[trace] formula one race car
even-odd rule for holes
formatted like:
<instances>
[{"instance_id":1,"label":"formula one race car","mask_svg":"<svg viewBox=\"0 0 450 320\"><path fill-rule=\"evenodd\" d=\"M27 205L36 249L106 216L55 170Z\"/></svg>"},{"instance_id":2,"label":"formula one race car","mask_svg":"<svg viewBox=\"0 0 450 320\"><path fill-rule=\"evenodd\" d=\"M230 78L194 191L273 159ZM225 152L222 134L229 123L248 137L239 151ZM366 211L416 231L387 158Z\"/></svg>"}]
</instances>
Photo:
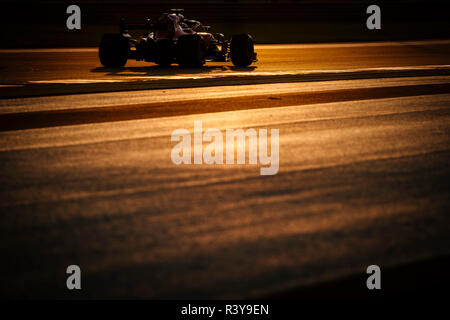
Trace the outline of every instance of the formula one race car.
<instances>
[{"instance_id":1,"label":"formula one race car","mask_svg":"<svg viewBox=\"0 0 450 320\"><path fill-rule=\"evenodd\" d=\"M144 23L126 23L122 20L120 26L120 34L104 34L101 40L99 51L100 62L106 67L121 67L125 65L128 59L135 59L139 61L155 62L161 66L167 67L176 62L182 67L200 67L207 61L217 61L226 62L231 60L235 66L246 67L257 61L252 37L248 34L233 35L231 41L225 40L223 33L212 34L208 32L211 27L202 25L198 20L185 20L183 15L184 9L171 9L168 13L164 13L157 21L148 20ZM139 40L133 39L128 30L145 30L143 37Z\"/></svg>"}]
</instances>

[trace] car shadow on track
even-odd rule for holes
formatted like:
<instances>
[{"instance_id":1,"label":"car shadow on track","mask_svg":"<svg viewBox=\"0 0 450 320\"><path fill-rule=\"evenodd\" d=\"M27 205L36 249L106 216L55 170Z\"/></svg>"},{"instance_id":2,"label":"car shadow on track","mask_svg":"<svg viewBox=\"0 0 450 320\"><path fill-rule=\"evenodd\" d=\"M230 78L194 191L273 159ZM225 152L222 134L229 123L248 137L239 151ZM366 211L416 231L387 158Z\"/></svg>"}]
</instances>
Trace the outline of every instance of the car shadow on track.
<instances>
[{"instance_id":1,"label":"car shadow on track","mask_svg":"<svg viewBox=\"0 0 450 320\"><path fill-rule=\"evenodd\" d=\"M136 67L136 66L116 68L98 67L91 69L91 72L96 73L102 73L106 76L128 76L132 77L141 76L178 76L198 74L210 74L227 72L231 75L235 72L249 72L253 71L258 67L254 66L245 67L223 66L204 66L200 68L181 68L175 65L170 67L162 67L155 65L148 66Z\"/></svg>"}]
</instances>

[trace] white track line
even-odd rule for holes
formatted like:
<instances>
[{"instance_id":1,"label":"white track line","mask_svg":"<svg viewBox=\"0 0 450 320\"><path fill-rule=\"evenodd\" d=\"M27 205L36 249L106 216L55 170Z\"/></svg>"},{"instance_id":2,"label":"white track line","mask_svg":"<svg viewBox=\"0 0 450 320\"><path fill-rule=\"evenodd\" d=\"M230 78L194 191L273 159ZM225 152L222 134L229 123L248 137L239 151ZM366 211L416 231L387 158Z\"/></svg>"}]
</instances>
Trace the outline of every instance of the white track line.
<instances>
[{"instance_id":1,"label":"white track line","mask_svg":"<svg viewBox=\"0 0 450 320\"><path fill-rule=\"evenodd\" d=\"M450 68L450 65L423 65L421 66L389 67L360 68L348 69L305 70L293 70L283 71L261 72L256 71L244 72L239 72L213 73L198 75L194 74L178 75L150 76L126 76L126 79L122 78L118 79L72 79L50 80L37 80L27 82L30 84L83 84L106 83L118 83L131 82L139 80L178 80L201 79L207 79L225 77L259 76L289 76L304 75L339 74L346 74L366 72L380 72L384 71L388 72L395 71L416 71L433 70L446 69Z\"/></svg>"}]
</instances>

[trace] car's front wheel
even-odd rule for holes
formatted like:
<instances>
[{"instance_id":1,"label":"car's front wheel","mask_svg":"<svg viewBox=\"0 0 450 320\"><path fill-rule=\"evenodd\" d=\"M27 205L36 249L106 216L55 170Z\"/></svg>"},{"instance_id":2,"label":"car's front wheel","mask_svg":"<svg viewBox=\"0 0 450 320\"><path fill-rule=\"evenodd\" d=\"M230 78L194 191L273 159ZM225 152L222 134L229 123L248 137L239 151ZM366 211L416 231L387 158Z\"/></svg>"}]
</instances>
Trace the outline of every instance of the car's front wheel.
<instances>
[{"instance_id":1,"label":"car's front wheel","mask_svg":"<svg viewBox=\"0 0 450 320\"><path fill-rule=\"evenodd\" d=\"M231 40L230 51L231 59L233 64L238 67L246 67L252 64L253 60L255 56L254 49L254 45L252 37L248 34L241 34L239 35L234 35Z\"/></svg>"},{"instance_id":2,"label":"car's front wheel","mask_svg":"<svg viewBox=\"0 0 450 320\"><path fill-rule=\"evenodd\" d=\"M128 58L130 47L129 40L120 34L104 34L101 40L99 48L99 58L102 65L106 67L123 67L126 63Z\"/></svg>"}]
</instances>

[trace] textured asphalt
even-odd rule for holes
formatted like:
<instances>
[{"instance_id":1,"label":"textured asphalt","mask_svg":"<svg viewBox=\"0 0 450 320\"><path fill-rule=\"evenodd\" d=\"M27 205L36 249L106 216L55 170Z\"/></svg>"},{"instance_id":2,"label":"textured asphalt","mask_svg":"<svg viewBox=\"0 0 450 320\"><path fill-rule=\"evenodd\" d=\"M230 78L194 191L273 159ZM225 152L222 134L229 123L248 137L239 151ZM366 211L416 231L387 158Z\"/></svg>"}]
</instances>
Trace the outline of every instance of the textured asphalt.
<instances>
[{"instance_id":1,"label":"textured asphalt","mask_svg":"<svg viewBox=\"0 0 450 320\"><path fill-rule=\"evenodd\" d=\"M450 77L445 75L423 76L387 77L381 79L347 80L326 79L322 81L222 86L0 99L0 133L1 193L0 212L1 297L66 298L239 298L271 296L294 289L321 285L349 276L364 275L367 265L377 264L383 269L448 255L450 251L449 183ZM403 67L449 65L447 44L375 46L264 48L254 71L277 72L281 71ZM260 176L261 165L175 165L171 160L171 132L182 127L192 132L195 121L201 120L204 130L217 127L222 133L231 128L279 129L279 172L271 176ZM73 79L102 80L128 76L107 73L99 67L93 49L68 54L54 53L19 52L29 59L8 77L10 66L2 68L1 83ZM66 289L66 266L77 264L82 268L82 291L73 293ZM164 72L154 66L140 67L131 62L129 68L119 71L142 75ZM349 284L356 290L366 285L363 280ZM167 71L179 76L176 67ZM230 66L222 72L234 74ZM418 271L417 277L426 277Z\"/></svg>"}]
</instances>

